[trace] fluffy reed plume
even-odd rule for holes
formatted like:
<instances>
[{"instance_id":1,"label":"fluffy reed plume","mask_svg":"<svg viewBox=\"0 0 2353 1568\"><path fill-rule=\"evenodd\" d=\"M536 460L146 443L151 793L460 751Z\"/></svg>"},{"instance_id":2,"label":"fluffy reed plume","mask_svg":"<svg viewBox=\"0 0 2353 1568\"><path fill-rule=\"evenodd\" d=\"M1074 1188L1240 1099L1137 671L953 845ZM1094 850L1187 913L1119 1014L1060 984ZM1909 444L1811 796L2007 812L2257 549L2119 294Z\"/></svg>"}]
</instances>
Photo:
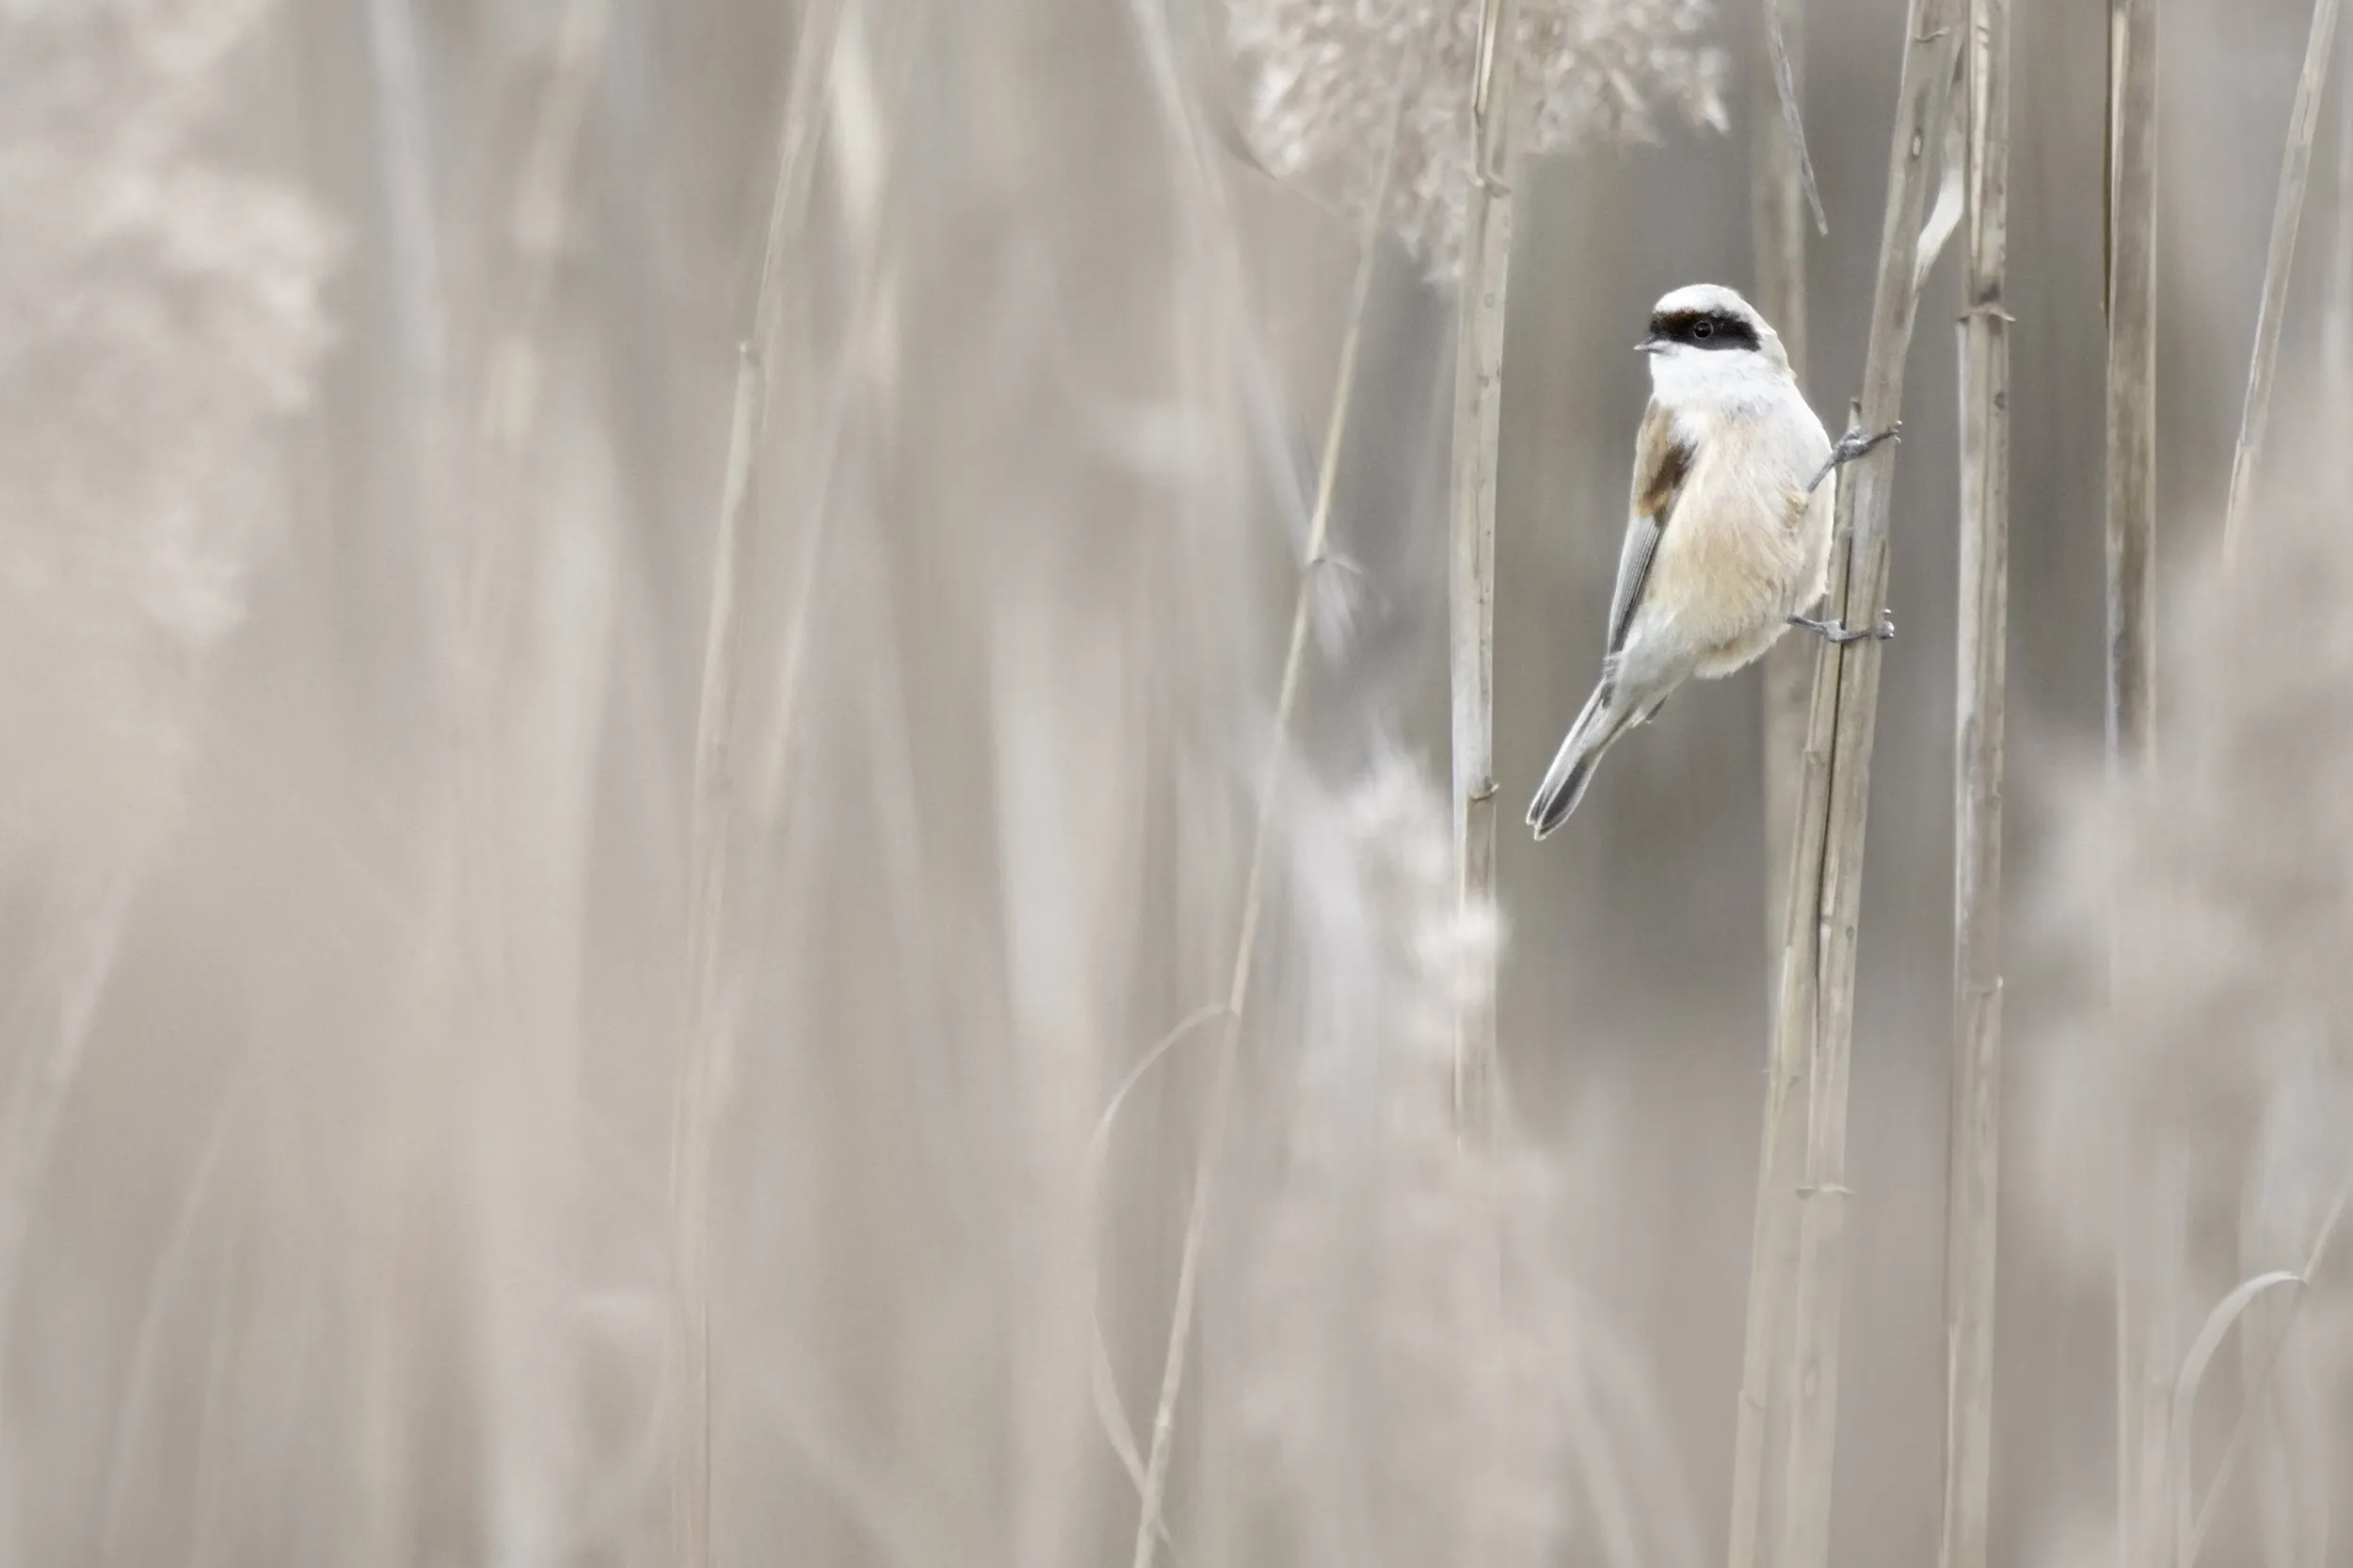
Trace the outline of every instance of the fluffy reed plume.
<instances>
[{"instance_id":1,"label":"fluffy reed plume","mask_svg":"<svg viewBox=\"0 0 2353 1568\"><path fill-rule=\"evenodd\" d=\"M1362 215L1380 184L1376 161L1416 38L1432 40L1431 59L1406 91L1405 132L1384 220L1440 279L1460 274L1473 166L1472 90L1481 7L1465 0L1230 0L1228 37L1251 74L1244 127L1252 147L1270 169ZM1543 153L1591 138L1653 140L1668 116L1724 130L1723 57L1702 41L1713 8L1708 0L1524 0L1517 14L1521 89L1510 139L1521 153Z\"/></svg>"},{"instance_id":2,"label":"fluffy reed plume","mask_svg":"<svg viewBox=\"0 0 2353 1568\"><path fill-rule=\"evenodd\" d=\"M72 877L109 874L158 834L173 809L198 661L242 615L245 570L270 498L264 487L271 417L299 401L322 334L313 294L327 254L322 228L287 191L219 168L201 144L229 57L266 8L261 0L39 0L0 13L0 733L9 737L9 763L0 783L0 862L20 871L31 860Z\"/></svg>"},{"instance_id":3,"label":"fluffy reed plume","mask_svg":"<svg viewBox=\"0 0 2353 1568\"><path fill-rule=\"evenodd\" d=\"M1503 1118L1489 1140L1464 1145L1447 1107L1455 1017L1485 984L1497 934L1492 912L1457 904L1446 798L1410 765L1392 760L1339 798L1299 814L1303 929L1316 933L1318 984L1308 992L1287 1153L1253 1249L1255 1302L1244 1355L1245 1430L1268 1461L1254 1469L1260 1503L1283 1521L1293 1561L1320 1568L1378 1560L1534 1565L1557 1560L1565 1541L1610 1564L1690 1560L1686 1502L1661 1482L1673 1465L1633 1462L1646 1416L1590 1304L1575 1288L1560 1257L1561 1193L1554 1165Z\"/></svg>"},{"instance_id":4,"label":"fluffy reed plume","mask_svg":"<svg viewBox=\"0 0 2353 1568\"><path fill-rule=\"evenodd\" d=\"M0 792L0 866L14 887L41 886L40 966L15 1016L9 1090L0 1109L0 1344L12 1321L33 1211L143 869L175 818L205 657L243 613L246 570L267 511L271 419L301 399L322 333L313 297L328 247L306 206L277 187L218 168L200 144L229 56L262 14L259 4L64 1L0 12L0 727L9 751Z\"/></svg>"},{"instance_id":5,"label":"fluffy reed plume","mask_svg":"<svg viewBox=\"0 0 2353 1568\"><path fill-rule=\"evenodd\" d=\"M2353 1059L2340 1024L2349 999L2342 891L2353 876L2353 809L2342 783L2353 762L2353 735L2332 720L2353 678L2353 628L2336 609L2353 588L2353 547L2326 500L2309 495L2281 509L2239 561L2235 585L2210 564L2168 625L2169 645L2199 651L2169 665L2164 762L2152 788L2114 801L2096 767L2083 766L2060 788L2051 858L2035 896L2024 952L2041 952L2066 983L2066 1000L2027 1040L2037 1214L2056 1253L2093 1279L2110 1263L2115 1237L2137 1231L2153 1208L2181 1210L2195 1244L2181 1274L2183 1297L2146 1304L2194 1332L2240 1280L2273 1270L2317 1274L2273 1311L2238 1320L2251 1357L2250 1388L2275 1381L2309 1400L2302 1460L2259 1467L2270 1485L2299 1486L2298 1508L2309 1517L2311 1456L2329 1457L2320 1416L2350 1390L2339 1335L2331 1384L2310 1360L2289 1380L2269 1369L2304 1342L2287 1314L2345 1313L2341 1198L2353 1169L2343 1129L2353 1115ZM2209 1432L2194 1454L2173 1442L2168 1530L2186 1505L2196 1529L2229 1449ZM2196 1397L2177 1357L2166 1367L2160 1398ZM2112 951L2106 936L2111 885L2118 926Z\"/></svg>"},{"instance_id":6,"label":"fluffy reed plume","mask_svg":"<svg viewBox=\"0 0 2353 1568\"><path fill-rule=\"evenodd\" d=\"M2072 777L2060 803L2056 855L2039 894L2025 948L2065 958L2075 1004L2051 1020L2037 1052L2049 1060L2039 1100L2045 1163L2062 1162L2078 1195L2065 1237L2096 1250L2111 1219L2134 1202L2140 1179L2116 1160L2129 1128L2156 1132L2168 1160L2179 1159L2206 1220L2230 1218L2247 1153L2282 1081L2311 1074L2353 1088L2353 1058L2329 1027L2345 1002L2344 931L2334 911L2353 863L2353 803L2339 785L2353 759L2349 737L2313 720L2340 706L2353 662L2353 628L2334 608L2353 586L2353 556L2329 518L2309 503L2275 544L2243 558L2244 599L2209 581L2185 591L2178 639L2200 653L2169 664L2169 734L2158 786L2107 817L2097 779ZM2113 1022L2101 1016L2107 977L2100 868L2112 857L2125 937L2118 943Z\"/></svg>"},{"instance_id":7,"label":"fluffy reed plume","mask_svg":"<svg viewBox=\"0 0 2353 1568\"><path fill-rule=\"evenodd\" d=\"M0 10L0 725L8 754L0 787L0 876L33 938L8 961L12 984L0 1111L0 1345L24 1350L19 1324L36 1317L32 1240L57 1202L59 1146L143 882L181 816L209 657L246 610L246 574L283 498L272 492L273 419L304 398L322 335L315 296L328 245L309 207L280 187L222 168L204 141L233 56L267 8L231 0L38 0ZM13 1464L0 1498L0 1560L40 1561L54 1544L40 1493L69 1472L42 1465L51 1417L24 1415L12 1386L4 1446ZM107 1403L84 1392L62 1410Z\"/></svg>"}]
</instances>

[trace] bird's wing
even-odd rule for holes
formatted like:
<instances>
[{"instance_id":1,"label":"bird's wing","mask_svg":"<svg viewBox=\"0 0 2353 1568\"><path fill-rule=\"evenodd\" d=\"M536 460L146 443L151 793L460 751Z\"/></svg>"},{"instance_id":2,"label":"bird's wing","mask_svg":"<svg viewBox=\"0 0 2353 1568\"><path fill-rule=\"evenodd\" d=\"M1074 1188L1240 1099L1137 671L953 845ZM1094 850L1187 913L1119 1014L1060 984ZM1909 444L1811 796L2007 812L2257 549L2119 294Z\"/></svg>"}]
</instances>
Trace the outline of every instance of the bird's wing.
<instances>
[{"instance_id":1,"label":"bird's wing","mask_svg":"<svg viewBox=\"0 0 2353 1568\"><path fill-rule=\"evenodd\" d=\"M1640 431L1630 513L1609 623L1608 654L1614 655L1623 648L1642 598L1657 548L1695 463L1698 447L1679 435L1673 415L1654 400L1647 409Z\"/></svg>"}]
</instances>

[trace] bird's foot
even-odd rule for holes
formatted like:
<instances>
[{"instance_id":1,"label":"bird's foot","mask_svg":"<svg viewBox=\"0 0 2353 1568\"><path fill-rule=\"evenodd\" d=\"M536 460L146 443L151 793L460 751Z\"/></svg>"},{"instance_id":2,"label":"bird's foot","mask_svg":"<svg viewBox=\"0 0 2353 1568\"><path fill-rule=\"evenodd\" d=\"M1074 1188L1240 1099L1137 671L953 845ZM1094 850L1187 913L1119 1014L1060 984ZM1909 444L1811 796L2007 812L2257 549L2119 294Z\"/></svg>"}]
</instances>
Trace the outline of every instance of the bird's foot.
<instances>
[{"instance_id":1,"label":"bird's foot","mask_svg":"<svg viewBox=\"0 0 2353 1568\"><path fill-rule=\"evenodd\" d=\"M1900 440L1901 421L1897 421L1882 430L1867 433L1858 428L1849 428L1833 446L1831 454L1806 488L1809 495L1836 469L1860 458L1884 442Z\"/></svg>"},{"instance_id":2,"label":"bird's foot","mask_svg":"<svg viewBox=\"0 0 2353 1568\"><path fill-rule=\"evenodd\" d=\"M1794 615L1787 619L1789 625L1816 632L1833 644L1841 645L1865 639L1891 640L1897 635L1892 611L1883 611L1877 629L1851 629L1839 622L1820 620Z\"/></svg>"}]
</instances>

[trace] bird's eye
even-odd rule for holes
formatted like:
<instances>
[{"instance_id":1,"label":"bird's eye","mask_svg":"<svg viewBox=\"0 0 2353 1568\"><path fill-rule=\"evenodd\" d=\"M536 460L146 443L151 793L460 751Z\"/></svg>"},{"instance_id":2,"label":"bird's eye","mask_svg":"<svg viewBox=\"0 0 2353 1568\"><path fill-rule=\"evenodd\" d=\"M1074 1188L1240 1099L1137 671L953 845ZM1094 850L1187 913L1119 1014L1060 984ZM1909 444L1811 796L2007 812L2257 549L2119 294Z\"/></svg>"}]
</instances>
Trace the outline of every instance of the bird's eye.
<instances>
[{"instance_id":1,"label":"bird's eye","mask_svg":"<svg viewBox=\"0 0 2353 1568\"><path fill-rule=\"evenodd\" d=\"M1705 340L1713 336L1715 328L1712 323L1705 319L1693 325L1692 331L1694 338Z\"/></svg>"}]
</instances>

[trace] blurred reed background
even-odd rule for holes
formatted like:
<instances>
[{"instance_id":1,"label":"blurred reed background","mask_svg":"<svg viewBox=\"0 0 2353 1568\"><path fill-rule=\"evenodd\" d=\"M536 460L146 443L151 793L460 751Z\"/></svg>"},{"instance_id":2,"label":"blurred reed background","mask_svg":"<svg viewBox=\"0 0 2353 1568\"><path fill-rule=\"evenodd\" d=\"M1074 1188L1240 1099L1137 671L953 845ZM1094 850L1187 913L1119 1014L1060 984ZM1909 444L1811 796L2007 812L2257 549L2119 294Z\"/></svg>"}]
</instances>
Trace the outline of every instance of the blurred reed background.
<instances>
[{"instance_id":1,"label":"blurred reed background","mask_svg":"<svg viewBox=\"0 0 2353 1568\"><path fill-rule=\"evenodd\" d=\"M1372 251L1329 506L1319 465L1351 321L1367 204L1284 165L1252 82L1321 72L1371 105L1337 152L1380 163L1394 104L1400 198L1451 201L1455 86L1406 93L1307 51L1300 29L1370 17L1390 70L1460 71L1475 9L1301 0L26 0L0 10L0 1564L787 1564L949 1568L1139 1561L1139 1493L1166 1490L1158 1560L1209 1564L1605 1563L1694 1568L1721 1550L1769 1018L1758 676L1690 690L1620 749L1570 831L1538 847L1506 815L1497 911L1456 907L1447 780L1446 497L1452 287L1440 231L1385 221ZM2281 1270L2185 1389L2187 1477L2232 1471L2203 1557L2269 1568L2353 1563L2353 1309L2342 1256L2310 1267L2353 1162L2353 120L2340 70L2323 116L2272 431L2234 570L2215 562L2288 106L2311 10L2291 1L2167 0L2161 24L2157 475L2162 787L2119 807L2102 781L2105 16L2019 4L2008 306L2015 360L2008 864L2012 932L1991 1555L2001 1563L2119 1560L2113 1239L2166 1215L2179 1350L2242 1280ZM1753 279L1749 193L1757 8L1631 0L1520 1L1555 29L1560 113L1517 179L1500 439L1496 771L1507 809L1527 796L1593 677L1623 517L1649 303L1670 286ZM1937 1551L1950 1027L1957 251L1930 276L1920 314L1898 475L1853 1086L1853 1190L1833 1558L1925 1563ZM1801 57L1807 136L1831 227L1811 243L1805 384L1834 424L1862 375L1901 9L1809 0ZM1491 1143L1458 1149L1449 1103L1452 1020L1498 953L1509 1117ZM1181 1264L1191 1361L1156 1443Z\"/></svg>"}]
</instances>

